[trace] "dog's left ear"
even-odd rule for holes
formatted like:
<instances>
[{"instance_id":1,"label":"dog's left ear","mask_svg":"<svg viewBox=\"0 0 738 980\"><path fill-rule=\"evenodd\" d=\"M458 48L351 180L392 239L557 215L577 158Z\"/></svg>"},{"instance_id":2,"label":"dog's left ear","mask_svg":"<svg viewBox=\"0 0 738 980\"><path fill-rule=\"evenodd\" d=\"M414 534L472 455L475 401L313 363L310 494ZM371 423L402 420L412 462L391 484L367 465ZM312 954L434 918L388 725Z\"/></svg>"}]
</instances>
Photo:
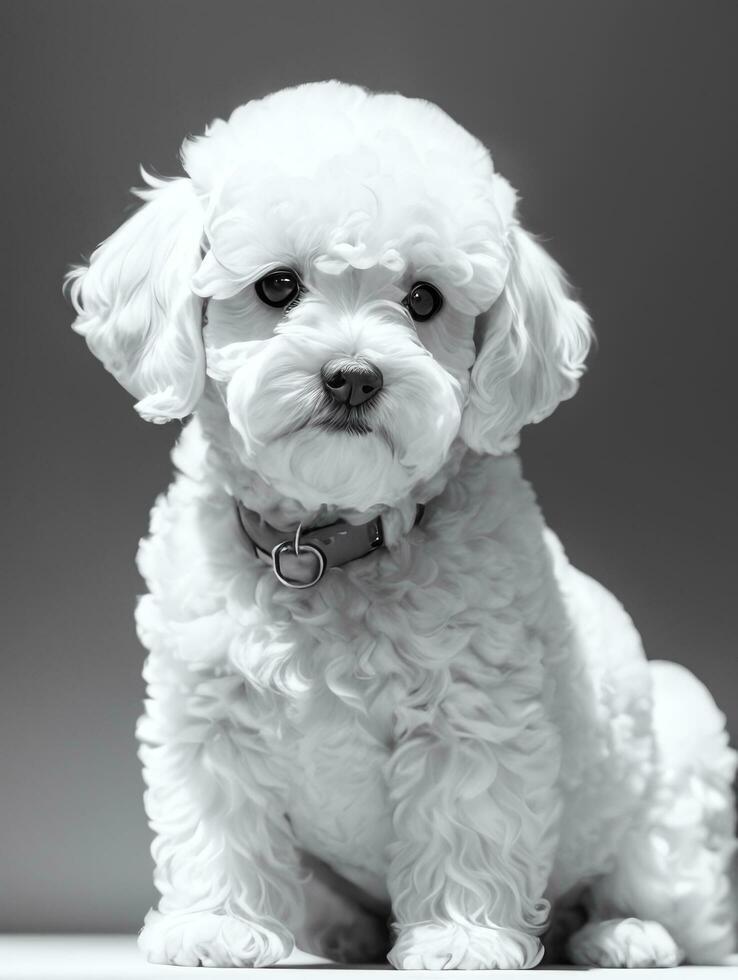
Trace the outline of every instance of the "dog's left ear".
<instances>
[{"instance_id":1,"label":"dog's left ear","mask_svg":"<svg viewBox=\"0 0 738 980\"><path fill-rule=\"evenodd\" d=\"M183 418L192 412L201 395L205 379L205 361L201 336L202 300L192 292L191 280L200 263L203 231L203 208L188 178L162 180L143 174L149 188L135 193L147 203L93 252L88 267L73 268L67 278L71 299L78 314L72 328L85 337L89 347L115 377L138 401L134 407L145 420L159 422Z\"/></svg>"},{"instance_id":2,"label":"dog's left ear","mask_svg":"<svg viewBox=\"0 0 738 980\"><path fill-rule=\"evenodd\" d=\"M476 325L477 355L472 371L470 397L462 422L462 434L469 447L480 453L500 454L514 451L518 447L520 430L524 425L545 419L562 400L569 398L576 392L592 338L589 317L581 305L572 298L563 270L528 233L514 220L509 230L509 271L503 292L489 311L479 317Z\"/></svg>"}]
</instances>

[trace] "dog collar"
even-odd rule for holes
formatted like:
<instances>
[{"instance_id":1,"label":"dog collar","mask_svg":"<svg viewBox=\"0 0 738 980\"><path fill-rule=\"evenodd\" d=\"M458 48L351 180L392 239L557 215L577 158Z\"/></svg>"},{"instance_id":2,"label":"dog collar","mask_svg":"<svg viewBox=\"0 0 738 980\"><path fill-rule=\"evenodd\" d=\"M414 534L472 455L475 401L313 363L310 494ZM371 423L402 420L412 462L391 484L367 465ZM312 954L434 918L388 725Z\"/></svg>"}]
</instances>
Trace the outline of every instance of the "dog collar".
<instances>
[{"instance_id":1,"label":"dog collar","mask_svg":"<svg viewBox=\"0 0 738 980\"><path fill-rule=\"evenodd\" d=\"M362 525L354 525L341 521L314 528L304 529L300 523L294 533L278 530L263 520L261 516L245 507L241 501L236 501L240 526L256 555L270 563L276 577L282 584L291 588L302 589L314 586L321 580L329 568L340 566L369 554L384 545L384 535L381 515ZM307 555L307 581L289 577L282 568L284 556L293 556L300 561ZM421 521L425 507L421 503L417 507L415 526Z\"/></svg>"}]
</instances>

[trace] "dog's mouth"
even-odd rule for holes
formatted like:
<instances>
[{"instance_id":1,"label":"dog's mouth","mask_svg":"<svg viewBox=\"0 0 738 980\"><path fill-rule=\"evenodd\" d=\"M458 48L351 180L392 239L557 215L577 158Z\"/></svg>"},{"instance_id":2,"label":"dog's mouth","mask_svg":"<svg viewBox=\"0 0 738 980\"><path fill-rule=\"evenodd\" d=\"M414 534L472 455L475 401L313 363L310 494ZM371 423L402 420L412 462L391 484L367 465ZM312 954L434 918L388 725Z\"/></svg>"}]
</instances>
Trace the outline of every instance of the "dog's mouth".
<instances>
[{"instance_id":1,"label":"dog's mouth","mask_svg":"<svg viewBox=\"0 0 738 980\"><path fill-rule=\"evenodd\" d=\"M396 448L392 435L383 422L378 419L375 411L376 399L369 405L350 406L333 403L327 399L318 403L308 417L296 425L283 432L282 436L293 436L307 430L319 430L325 432L361 437L372 435L379 438L393 454Z\"/></svg>"},{"instance_id":2,"label":"dog's mouth","mask_svg":"<svg viewBox=\"0 0 738 980\"><path fill-rule=\"evenodd\" d=\"M310 421L310 426L334 432L341 432L359 436L367 435L374 432L374 428L370 421L370 411L361 405L353 407L346 405L323 404Z\"/></svg>"},{"instance_id":3,"label":"dog's mouth","mask_svg":"<svg viewBox=\"0 0 738 980\"><path fill-rule=\"evenodd\" d=\"M311 428L333 433L342 433L359 437L373 435L383 441L391 452L395 452L394 440L384 424L377 421L376 417L372 418L372 407L336 405L327 403L320 406L316 412L299 429Z\"/></svg>"},{"instance_id":4,"label":"dog's mouth","mask_svg":"<svg viewBox=\"0 0 738 980\"><path fill-rule=\"evenodd\" d=\"M317 421L313 424L318 428L333 432L342 432L351 435L362 436L371 434L374 430L364 419L325 419Z\"/></svg>"}]
</instances>

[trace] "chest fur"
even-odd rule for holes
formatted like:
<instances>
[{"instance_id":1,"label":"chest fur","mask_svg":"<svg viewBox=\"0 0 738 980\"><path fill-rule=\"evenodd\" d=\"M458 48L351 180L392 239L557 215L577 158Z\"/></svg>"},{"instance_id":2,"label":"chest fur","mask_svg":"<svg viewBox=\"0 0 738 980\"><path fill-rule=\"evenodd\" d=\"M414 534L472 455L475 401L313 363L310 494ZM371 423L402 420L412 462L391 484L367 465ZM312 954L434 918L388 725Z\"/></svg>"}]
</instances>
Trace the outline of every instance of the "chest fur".
<instances>
[{"instance_id":1,"label":"chest fur","mask_svg":"<svg viewBox=\"0 0 738 980\"><path fill-rule=\"evenodd\" d=\"M449 723L478 738L517 727L522 704L546 697L544 661L551 638L561 626L543 582L552 575L543 540L541 517L515 460L476 460L470 462L467 472L429 506L424 523L395 546L330 572L315 590L292 591L279 584L268 567L249 553L241 536L232 499L181 477L155 511L151 539L141 548L140 565L162 617L163 642L191 669L220 676L229 699L203 707L211 721L215 709L241 731L257 733L283 771L290 798L284 802L300 843L380 898L391 819L384 773L394 746L414 730Z\"/></svg>"}]
</instances>

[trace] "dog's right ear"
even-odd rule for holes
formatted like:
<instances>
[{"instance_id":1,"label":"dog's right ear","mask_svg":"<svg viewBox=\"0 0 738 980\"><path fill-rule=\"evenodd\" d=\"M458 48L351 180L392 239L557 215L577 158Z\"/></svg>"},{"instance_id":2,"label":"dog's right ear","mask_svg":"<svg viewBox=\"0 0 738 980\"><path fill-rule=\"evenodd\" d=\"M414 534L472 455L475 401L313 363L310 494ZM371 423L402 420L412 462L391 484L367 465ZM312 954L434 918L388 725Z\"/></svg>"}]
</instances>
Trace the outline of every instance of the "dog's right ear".
<instances>
[{"instance_id":1,"label":"dog's right ear","mask_svg":"<svg viewBox=\"0 0 738 980\"><path fill-rule=\"evenodd\" d=\"M143 174L148 188L133 192L147 203L93 252L88 266L72 268L65 281L78 316L72 327L85 338L91 350L116 378L138 401L134 407L144 419L160 423L189 416L202 394L205 378L205 360L201 335L202 299L193 293L190 282L200 264L203 233L203 208L189 178L165 180Z\"/></svg>"}]
</instances>

